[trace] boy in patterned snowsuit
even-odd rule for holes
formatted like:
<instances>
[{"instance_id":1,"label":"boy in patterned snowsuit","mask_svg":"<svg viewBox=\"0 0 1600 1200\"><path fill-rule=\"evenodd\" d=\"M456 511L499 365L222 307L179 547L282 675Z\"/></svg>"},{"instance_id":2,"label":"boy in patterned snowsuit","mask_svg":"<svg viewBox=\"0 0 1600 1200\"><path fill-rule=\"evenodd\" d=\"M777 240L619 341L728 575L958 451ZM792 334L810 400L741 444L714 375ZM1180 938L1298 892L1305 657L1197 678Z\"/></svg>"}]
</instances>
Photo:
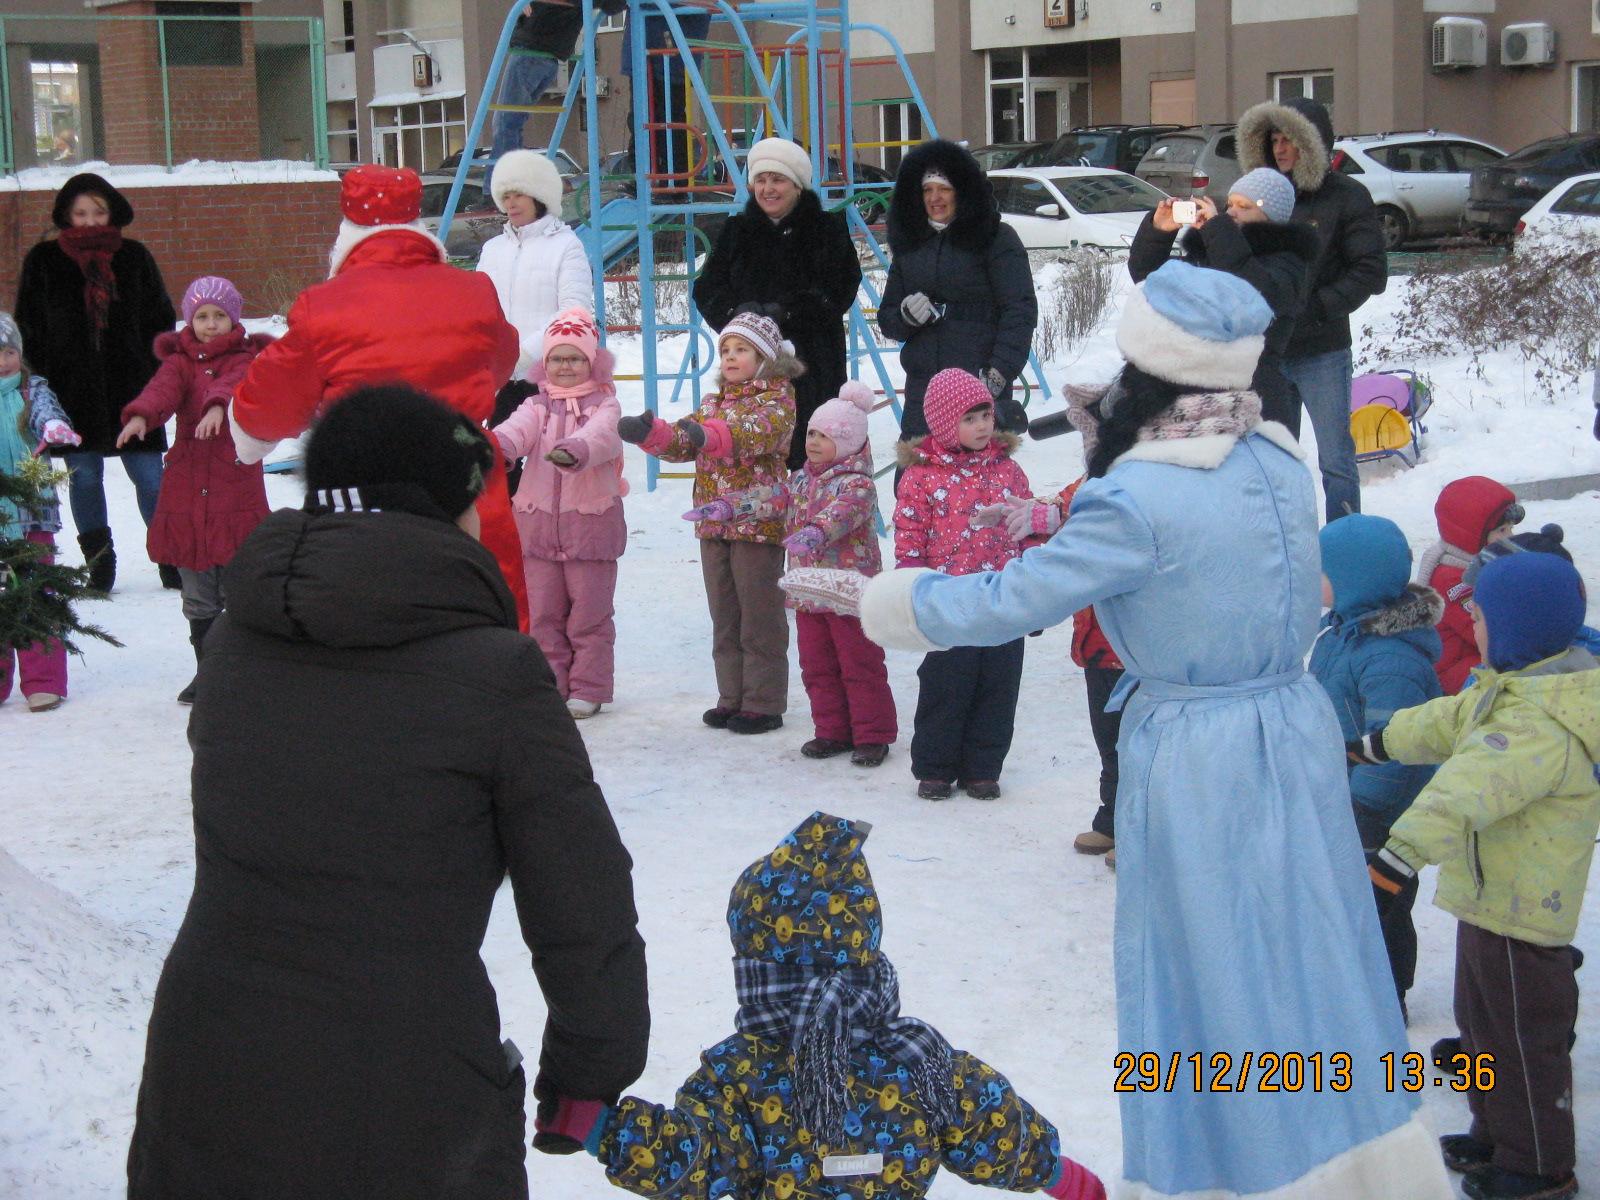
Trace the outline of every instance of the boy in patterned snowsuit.
<instances>
[{"instance_id":1,"label":"boy in patterned snowsuit","mask_svg":"<svg viewBox=\"0 0 1600 1200\"><path fill-rule=\"evenodd\" d=\"M968 1053L953 1050L939 1033L920 1021L899 1016L896 974L880 950L881 912L861 846L871 826L817 812L742 874L733 889L727 916L734 945L739 1032L708 1050L670 1108L627 1096L616 1106L554 1097L540 1103L535 1148L561 1154L584 1148L600 1158L612 1183L643 1196L707 1200L726 1195L743 1200L920 1200L943 1165L972 1183L1069 1200L1105 1200L1098 1177L1060 1153L1057 1132L992 1068Z\"/></svg>"}]
</instances>

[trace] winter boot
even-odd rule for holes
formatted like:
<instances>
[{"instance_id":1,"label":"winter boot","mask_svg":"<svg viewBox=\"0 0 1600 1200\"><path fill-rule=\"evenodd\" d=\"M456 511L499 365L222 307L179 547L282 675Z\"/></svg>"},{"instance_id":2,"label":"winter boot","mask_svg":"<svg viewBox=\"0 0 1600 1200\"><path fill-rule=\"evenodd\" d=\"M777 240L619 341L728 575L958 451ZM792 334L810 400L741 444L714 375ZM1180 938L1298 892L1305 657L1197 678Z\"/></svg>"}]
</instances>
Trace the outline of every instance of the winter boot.
<instances>
[{"instance_id":1,"label":"winter boot","mask_svg":"<svg viewBox=\"0 0 1600 1200\"><path fill-rule=\"evenodd\" d=\"M729 716L726 726L729 732L741 734L759 734L780 729L783 725L782 715L772 714L764 714L742 711Z\"/></svg>"},{"instance_id":2,"label":"winter boot","mask_svg":"<svg viewBox=\"0 0 1600 1200\"><path fill-rule=\"evenodd\" d=\"M1575 1175L1570 1172L1560 1176L1526 1175L1491 1166L1480 1167L1465 1176L1462 1182L1463 1194L1471 1200L1567 1200L1578 1195L1579 1188Z\"/></svg>"},{"instance_id":3,"label":"winter boot","mask_svg":"<svg viewBox=\"0 0 1600 1200\"><path fill-rule=\"evenodd\" d=\"M1473 1138L1468 1134L1450 1134L1439 1138L1444 1164L1451 1170L1464 1173L1489 1165L1493 1160L1494 1145Z\"/></svg>"},{"instance_id":4,"label":"winter boot","mask_svg":"<svg viewBox=\"0 0 1600 1200\"><path fill-rule=\"evenodd\" d=\"M998 799L1002 795L999 783L994 780L970 780L963 782L963 789L970 798L978 800L990 801Z\"/></svg>"},{"instance_id":5,"label":"winter boot","mask_svg":"<svg viewBox=\"0 0 1600 1200\"><path fill-rule=\"evenodd\" d=\"M919 798L932 801L942 801L950 799L953 792L953 785L950 781L933 779L920 780L917 792Z\"/></svg>"},{"instance_id":6,"label":"winter boot","mask_svg":"<svg viewBox=\"0 0 1600 1200\"><path fill-rule=\"evenodd\" d=\"M158 574L163 590L181 590L182 580L178 568L170 565L157 563Z\"/></svg>"},{"instance_id":7,"label":"winter boot","mask_svg":"<svg viewBox=\"0 0 1600 1200\"><path fill-rule=\"evenodd\" d=\"M110 527L103 526L79 534L77 540L85 562L90 571L89 586L98 592L108 596L114 587L116 574L116 557Z\"/></svg>"},{"instance_id":8,"label":"winter boot","mask_svg":"<svg viewBox=\"0 0 1600 1200\"><path fill-rule=\"evenodd\" d=\"M711 728L724 729L728 728L729 719L735 715L736 710L729 708L719 706L706 710L702 715L703 723Z\"/></svg>"},{"instance_id":9,"label":"winter boot","mask_svg":"<svg viewBox=\"0 0 1600 1200\"><path fill-rule=\"evenodd\" d=\"M596 715L602 710L602 703L575 698L569 698L566 703L569 713L577 720L587 719Z\"/></svg>"},{"instance_id":10,"label":"winter boot","mask_svg":"<svg viewBox=\"0 0 1600 1200\"><path fill-rule=\"evenodd\" d=\"M817 737L805 743L801 748L802 755L808 758L817 759L825 759L851 752L854 748L852 743Z\"/></svg>"},{"instance_id":11,"label":"winter boot","mask_svg":"<svg viewBox=\"0 0 1600 1200\"><path fill-rule=\"evenodd\" d=\"M886 744L873 744L869 743L857 745L852 755L851 760L854 765L862 767L878 767L885 761L890 747Z\"/></svg>"},{"instance_id":12,"label":"winter boot","mask_svg":"<svg viewBox=\"0 0 1600 1200\"><path fill-rule=\"evenodd\" d=\"M1077 853L1088 855L1097 855L1106 853L1113 849L1115 844L1114 839L1098 832L1091 830L1076 836L1074 843L1074 848Z\"/></svg>"},{"instance_id":13,"label":"winter boot","mask_svg":"<svg viewBox=\"0 0 1600 1200\"><path fill-rule=\"evenodd\" d=\"M214 622L215 618L190 619L191 630L190 639L198 667L204 638ZM177 697L177 703L189 705L194 703L196 691L197 675L180 692Z\"/></svg>"}]
</instances>

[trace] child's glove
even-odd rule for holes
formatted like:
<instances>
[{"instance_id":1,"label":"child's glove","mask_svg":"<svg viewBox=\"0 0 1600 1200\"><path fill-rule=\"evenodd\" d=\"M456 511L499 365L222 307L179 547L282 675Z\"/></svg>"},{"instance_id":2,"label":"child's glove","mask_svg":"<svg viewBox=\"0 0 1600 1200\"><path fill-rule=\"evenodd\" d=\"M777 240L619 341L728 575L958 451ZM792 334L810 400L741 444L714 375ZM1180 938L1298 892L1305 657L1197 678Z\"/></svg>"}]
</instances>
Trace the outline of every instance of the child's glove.
<instances>
[{"instance_id":1,"label":"child's glove","mask_svg":"<svg viewBox=\"0 0 1600 1200\"><path fill-rule=\"evenodd\" d=\"M1356 739L1345 743L1348 758L1351 763L1359 765L1377 765L1389 762L1390 758L1384 745L1383 729L1371 732L1365 739Z\"/></svg>"},{"instance_id":2,"label":"child's glove","mask_svg":"<svg viewBox=\"0 0 1600 1200\"><path fill-rule=\"evenodd\" d=\"M978 507L969 517L969 525L973 528L991 528L1005 523L1011 508L1005 501Z\"/></svg>"},{"instance_id":3,"label":"child's glove","mask_svg":"<svg viewBox=\"0 0 1600 1200\"><path fill-rule=\"evenodd\" d=\"M1035 501L1014 500L1006 518L1007 531L1013 540L1018 541L1037 535L1048 537L1056 532L1062 523L1061 512L1057 505Z\"/></svg>"},{"instance_id":4,"label":"child's glove","mask_svg":"<svg viewBox=\"0 0 1600 1200\"><path fill-rule=\"evenodd\" d=\"M718 498L682 514L682 519L688 521L710 521L727 523L736 516L735 507L729 500Z\"/></svg>"},{"instance_id":5,"label":"child's glove","mask_svg":"<svg viewBox=\"0 0 1600 1200\"><path fill-rule=\"evenodd\" d=\"M571 1154L588 1149L592 1153L591 1140L596 1141L610 1107L604 1101L576 1100L562 1096L540 1100L536 1108L535 1133L532 1144L535 1149L548 1154Z\"/></svg>"},{"instance_id":6,"label":"child's glove","mask_svg":"<svg viewBox=\"0 0 1600 1200\"><path fill-rule=\"evenodd\" d=\"M853 570L813 567L798 567L790 570L779 579L780 587L790 596L799 602L817 604L845 616L859 616L862 597L869 579Z\"/></svg>"},{"instance_id":7,"label":"child's glove","mask_svg":"<svg viewBox=\"0 0 1600 1200\"><path fill-rule=\"evenodd\" d=\"M1397 895L1416 880L1418 872L1397 855L1385 847L1368 851L1366 855L1371 879L1375 888L1388 896Z\"/></svg>"},{"instance_id":8,"label":"child's glove","mask_svg":"<svg viewBox=\"0 0 1600 1200\"><path fill-rule=\"evenodd\" d=\"M683 433L697 452L705 446L707 434L704 427L701 423L688 418L683 418L675 423L675 427Z\"/></svg>"},{"instance_id":9,"label":"child's glove","mask_svg":"<svg viewBox=\"0 0 1600 1200\"><path fill-rule=\"evenodd\" d=\"M992 399L998 400L1002 394L1009 393L1010 389L1010 384L1006 377L995 367L990 366L985 368L979 377L989 392Z\"/></svg>"},{"instance_id":10,"label":"child's glove","mask_svg":"<svg viewBox=\"0 0 1600 1200\"><path fill-rule=\"evenodd\" d=\"M546 460L560 467L570 468L577 465L577 459L570 451L563 449L554 449L544 456Z\"/></svg>"},{"instance_id":11,"label":"child's glove","mask_svg":"<svg viewBox=\"0 0 1600 1200\"><path fill-rule=\"evenodd\" d=\"M1081 1164L1063 1156L1060 1160L1058 1179L1045 1189L1044 1194L1056 1200L1105 1200L1106 1194L1105 1189L1099 1178Z\"/></svg>"},{"instance_id":12,"label":"child's glove","mask_svg":"<svg viewBox=\"0 0 1600 1200\"><path fill-rule=\"evenodd\" d=\"M42 432L43 441L49 445L59 445L77 446L82 444L82 437L72 429L70 425L58 419L47 421Z\"/></svg>"},{"instance_id":13,"label":"child's glove","mask_svg":"<svg viewBox=\"0 0 1600 1200\"><path fill-rule=\"evenodd\" d=\"M617 425L618 435L626 442L637 445L646 440L654 429L655 416L652 412L647 412L634 416L626 416L619 418Z\"/></svg>"},{"instance_id":14,"label":"child's glove","mask_svg":"<svg viewBox=\"0 0 1600 1200\"><path fill-rule=\"evenodd\" d=\"M925 293L917 292L904 297L900 305L901 316L907 323L915 327L921 327L935 323L942 317L942 311Z\"/></svg>"},{"instance_id":15,"label":"child's glove","mask_svg":"<svg viewBox=\"0 0 1600 1200\"><path fill-rule=\"evenodd\" d=\"M810 556L820 550L826 544L826 534L815 525L807 525L784 539L781 543L790 553L801 556Z\"/></svg>"}]
</instances>

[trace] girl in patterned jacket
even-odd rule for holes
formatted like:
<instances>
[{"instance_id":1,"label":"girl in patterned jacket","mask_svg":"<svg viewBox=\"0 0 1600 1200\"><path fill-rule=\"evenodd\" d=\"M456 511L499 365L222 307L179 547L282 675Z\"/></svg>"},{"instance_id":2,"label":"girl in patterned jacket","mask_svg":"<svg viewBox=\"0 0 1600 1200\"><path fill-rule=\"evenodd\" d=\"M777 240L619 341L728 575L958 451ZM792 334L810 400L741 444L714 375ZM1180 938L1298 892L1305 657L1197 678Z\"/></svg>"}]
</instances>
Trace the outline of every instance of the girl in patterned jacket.
<instances>
[{"instance_id":1,"label":"girl in patterned jacket","mask_svg":"<svg viewBox=\"0 0 1600 1200\"><path fill-rule=\"evenodd\" d=\"M999 570L1025 547L1012 539L1004 522L1014 508L1007 501L1032 496L1027 476L1011 457L1019 441L1014 435L995 432L993 401L986 386L968 372L953 367L936 374L927 387L923 408L930 431L926 437L902 444L901 461L906 468L898 489L894 519L896 567L929 567L951 576ZM948 800L958 782L972 799L994 800L1001 795L998 779L1011 742L1023 660L1023 642L1020 638L996 647L959 647L927 653L918 671L920 687L911 748L912 773L919 781L918 796L930 800Z\"/></svg>"},{"instance_id":2,"label":"girl in patterned jacket","mask_svg":"<svg viewBox=\"0 0 1600 1200\"><path fill-rule=\"evenodd\" d=\"M787 476L786 458L796 418L792 381L804 371L772 319L747 313L734 317L719 334L719 390L705 398L696 413L670 424L648 412L618 421L619 436L667 462L696 462L694 501L700 507L728 493L781 487ZM788 625L778 580L784 569L783 520L775 514L734 515L732 521L698 520L696 529L713 629L713 657L719 693L718 703L702 715L707 726L752 735L782 728L788 688Z\"/></svg>"},{"instance_id":3,"label":"girl in patterned jacket","mask_svg":"<svg viewBox=\"0 0 1600 1200\"><path fill-rule=\"evenodd\" d=\"M539 1103L533 1145L546 1153L590 1152L600 1159L611 1182L638 1195L683 1200L921 1200L943 1166L971 1183L1065 1200L1104 1200L1105 1190L1093 1172L1061 1154L1057 1129L1014 1091L1004 1076L918 1019L900 1016L896 972L881 950L882 911L861 847L872 826L816 812L742 873L732 889L727 917L735 951L736 1033L708 1050L670 1107L627 1096L616 1104L548 1095Z\"/></svg>"}]
</instances>

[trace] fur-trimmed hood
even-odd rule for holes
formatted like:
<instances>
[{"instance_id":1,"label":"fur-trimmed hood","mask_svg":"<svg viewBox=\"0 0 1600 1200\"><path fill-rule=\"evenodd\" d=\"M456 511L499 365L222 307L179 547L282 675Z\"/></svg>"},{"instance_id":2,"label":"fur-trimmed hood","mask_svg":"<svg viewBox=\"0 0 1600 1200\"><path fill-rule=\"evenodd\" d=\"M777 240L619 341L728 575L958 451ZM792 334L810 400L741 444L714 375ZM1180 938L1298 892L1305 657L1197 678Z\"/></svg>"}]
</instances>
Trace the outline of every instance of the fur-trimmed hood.
<instances>
[{"instance_id":1,"label":"fur-trimmed hood","mask_svg":"<svg viewBox=\"0 0 1600 1200\"><path fill-rule=\"evenodd\" d=\"M276 339L270 335L260 333L250 334L241 325L209 343L201 343L188 326L158 335L153 345L153 350L157 358L164 360L178 354L197 360L204 356L214 359L241 349L247 349L252 353L260 353Z\"/></svg>"},{"instance_id":2,"label":"fur-trimmed hood","mask_svg":"<svg viewBox=\"0 0 1600 1200\"><path fill-rule=\"evenodd\" d=\"M1443 616L1445 605L1443 597L1431 587L1413 582L1408 584L1404 592L1398 599L1359 618L1358 625L1363 633L1372 636L1394 636L1418 630L1432 630Z\"/></svg>"},{"instance_id":3,"label":"fur-trimmed hood","mask_svg":"<svg viewBox=\"0 0 1600 1200\"><path fill-rule=\"evenodd\" d=\"M1322 246L1321 237L1313 227L1303 222L1252 222L1238 224L1239 230L1254 255L1261 256L1286 252L1294 255L1313 267L1318 262ZM1204 252L1201 230L1191 227L1183 233L1180 240L1184 250L1189 253Z\"/></svg>"},{"instance_id":4,"label":"fur-trimmed hood","mask_svg":"<svg viewBox=\"0 0 1600 1200\"><path fill-rule=\"evenodd\" d=\"M898 255L933 237L937 231L929 224L922 198L923 175L932 168L947 177L956 193L957 216L945 231L957 246L977 254L986 250L1000 228L1000 218L987 175L969 151L952 142L936 138L912 148L903 158L898 171L887 221L887 235L892 254Z\"/></svg>"},{"instance_id":5,"label":"fur-trimmed hood","mask_svg":"<svg viewBox=\"0 0 1600 1200\"><path fill-rule=\"evenodd\" d=\"M1334 138L1331 122L1324 107L1314 101L1293 100L1286 103L1264 102L1247 110L1238 123L1236 140L1238 165L1244 173L1261 167L1276 168L1271 148L1271 134L1276 131L1286 133L1299 150L1300 158L1290 175L1299 193L1310 193L1319 190L1328 174Z\"/></svg>"},{"instance_id":6,"label":"fur-trimmed hood","mask_svg":"<svg viewBox=\"0 0 1600 1200\"><path fill-rule=\"evenodd\" d=\"M957 465L964 460L982 457L1012 457L1021 444L1021 438L1015 434L997 430L984 450L974 451L963 449L952 451L928 444L928 436L924 435L896 442L897 463L903 470L919 464L934 464Z\"/></svg>"}]
</instances>

